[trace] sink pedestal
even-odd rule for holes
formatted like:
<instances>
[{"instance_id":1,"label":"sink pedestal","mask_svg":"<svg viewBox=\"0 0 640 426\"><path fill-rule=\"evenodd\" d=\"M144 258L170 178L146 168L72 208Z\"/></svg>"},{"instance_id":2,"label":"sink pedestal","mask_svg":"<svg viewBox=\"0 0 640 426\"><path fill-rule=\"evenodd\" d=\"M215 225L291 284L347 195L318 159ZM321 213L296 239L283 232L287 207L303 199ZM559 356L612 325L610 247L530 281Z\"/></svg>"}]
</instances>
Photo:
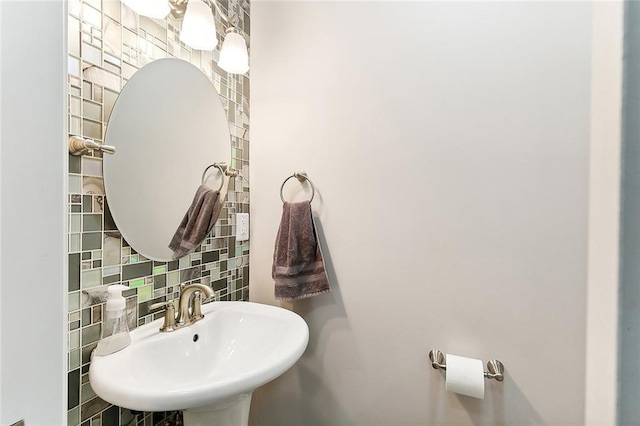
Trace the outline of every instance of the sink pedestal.
<instances>
[{"instance_id":1,"label":"sink pedestal","mask_svg":"<svg viewBox=\"0 0 640 426\"><path fill-rule=\"evenodd\" d=\"M237 426L247 426L249 414L252 392L219 401L212 405L185 410L183 412L184 426L209 426L214 425Z\"/></svg>"}]
</instances>

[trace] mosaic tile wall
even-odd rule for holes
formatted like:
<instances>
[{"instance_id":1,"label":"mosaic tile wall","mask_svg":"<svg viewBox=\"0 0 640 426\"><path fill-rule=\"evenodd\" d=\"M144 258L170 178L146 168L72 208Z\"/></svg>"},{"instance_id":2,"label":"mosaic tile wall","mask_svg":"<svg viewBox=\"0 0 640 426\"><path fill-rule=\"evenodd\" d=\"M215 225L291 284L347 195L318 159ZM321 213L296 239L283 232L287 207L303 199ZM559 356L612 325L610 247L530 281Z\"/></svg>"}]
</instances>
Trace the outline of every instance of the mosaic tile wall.
<instances>
[{"instance_id":1,"label":"mosaic tile wall","mask_svg":"<svg viewBox=\"0 0 640 426\"><path fill-rule=\"evenodd\" d=\"M97 344L100 336L107 284L121 283L131 287L125 293L131 328L150 322L163 314L149 311L150 304L178 297L179 284L199 282L212 286L219 300L248 300L248 242L235 242L235 212L249 212L248 162L249 96L249 80L247 76L230 75L218 68L210 52L193 51L180 42L178 37L180 22L170 17L163 21L138 16L118 0L69 0L68 42L68 118L69 134L102 140L110 112L122 87L137 69L158 58L175 57L189 61L200 68L211 80L220 94L229 119L232 148L231 167L239 170L246 179L236 178L230 182L227 200L215 228L195 252L178 260L167 262L150 261L133 250L121 236L110 215L102 177L102 160L100 152L84 157L69 156L68 218L69 222L68 260L69 264L68 297L68 425L88 426L180 424L180 415L175 413L136 413L108 404L95 395L88 380L90 354ZM249 0L217 0L227 15L237 14L246 39L250 39ZM222 40L225 27L216 15L218 38Z\"/></svg>"}]
</instances>

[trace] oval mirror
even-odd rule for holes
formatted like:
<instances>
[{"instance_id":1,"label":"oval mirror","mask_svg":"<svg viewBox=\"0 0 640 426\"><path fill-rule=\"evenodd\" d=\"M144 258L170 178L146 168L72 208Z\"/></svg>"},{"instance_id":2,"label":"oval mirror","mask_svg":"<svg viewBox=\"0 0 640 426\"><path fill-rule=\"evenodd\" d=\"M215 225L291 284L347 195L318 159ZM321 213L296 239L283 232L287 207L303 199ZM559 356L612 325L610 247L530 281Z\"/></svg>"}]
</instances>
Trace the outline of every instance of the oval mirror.
<instances>
[{"instance_id":1,"label":"oval mirror","mask_svg":"<svg viewBox=\"0 0 640 426\"><path fill-rule=\"evenodd\" d=\"M104 179L106 198L114 220L124 239L139 253L152 260L165 261L174 259L174 253L168 246L187 211L201 182L203 172L210 164L231 161L231 143L227 117L218 94L211 82L198 68L180 59L168 58L154 61L137 71L124 87L116 101L108 121L105 137L105 144L117 146L117 153L104 156ZM217 191L223 181L222 173L213 166L207 171L206 185ZM224 189L217 202L223 203Z\"/></svg>"}]
</instances>

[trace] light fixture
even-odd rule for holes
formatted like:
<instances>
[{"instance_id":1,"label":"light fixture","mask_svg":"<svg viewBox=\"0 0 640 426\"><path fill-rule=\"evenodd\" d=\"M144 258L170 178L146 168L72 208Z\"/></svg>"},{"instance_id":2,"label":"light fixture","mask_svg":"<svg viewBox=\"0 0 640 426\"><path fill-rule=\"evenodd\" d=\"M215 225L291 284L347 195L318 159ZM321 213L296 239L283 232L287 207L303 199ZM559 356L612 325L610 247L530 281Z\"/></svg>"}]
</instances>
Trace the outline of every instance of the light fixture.
<instances>
[{"instance_id":1,"label":"light fixture","mask_svg":"<svg viewBox=\"0 0 640 426\"><path fill-rule=\"evenodd\" d=\"M221 48L218 64L219 67L231 74L244 74L249 70L248 55L248 49L244 39L239 33L235 32L235 28L230 28L227 32Z\"/></svg>"},{"instance_id":2,"label":"light fixture","mask_svg":"<svg viewBox=\"0 0 640 426\"><path fill-rule=\"evenodd\" d=\"M211 9L206 3L201 0L188 0L180 34L180 40L192 48L200 50L214 50L218 43L215 26L214 18Z\"/></svg>"},{"instance_id":3,"label":"light fixture","mask_svg":"<svg viewBox=\"0 0 640 426\"><path fill-rule=\"evenodd\" d=\"M239 17L236 12L229 18L222 10L216 0L168 0L172 16L177 20L183 19L180 40L193 49L202 50L213 50L218 44L212 7L228 28L220 52L218 64L222 69L231 74L244 74L249 70L247 45L238 28ZM126 0L130 1L152 1L150 0Z\"/></svg>"},{"instance_id":4,"label":"light fixture","mask_svg":"<svg viewBox=\"0 0 640 426\"><path fill-rule=\"evenodd\" d=\"M122 0L123 3L140 15L158 19L164 19L169 13L171 9L168 0Z\"/></svg>"}]
</instances>

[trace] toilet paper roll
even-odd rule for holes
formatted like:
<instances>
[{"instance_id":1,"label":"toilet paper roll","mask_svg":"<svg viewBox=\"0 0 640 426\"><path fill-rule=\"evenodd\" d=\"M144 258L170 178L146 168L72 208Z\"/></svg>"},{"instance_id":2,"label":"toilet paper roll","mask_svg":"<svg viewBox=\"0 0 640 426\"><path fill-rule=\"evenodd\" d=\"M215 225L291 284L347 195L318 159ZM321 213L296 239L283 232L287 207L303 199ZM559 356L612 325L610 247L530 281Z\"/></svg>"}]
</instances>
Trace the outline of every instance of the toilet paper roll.
<instances>
[{"instance_id":1,"label":"toilet paper roll","mask_svg":"<svg viewBox=\"0 0 640 426\"><path fill-rule=\"evenodd\" d=\"M446 389L447 391L469 396L482 399L484 398L484 372L483 363L481 360L448 354L446 356Z\"/></svg>"}]
</instances>

